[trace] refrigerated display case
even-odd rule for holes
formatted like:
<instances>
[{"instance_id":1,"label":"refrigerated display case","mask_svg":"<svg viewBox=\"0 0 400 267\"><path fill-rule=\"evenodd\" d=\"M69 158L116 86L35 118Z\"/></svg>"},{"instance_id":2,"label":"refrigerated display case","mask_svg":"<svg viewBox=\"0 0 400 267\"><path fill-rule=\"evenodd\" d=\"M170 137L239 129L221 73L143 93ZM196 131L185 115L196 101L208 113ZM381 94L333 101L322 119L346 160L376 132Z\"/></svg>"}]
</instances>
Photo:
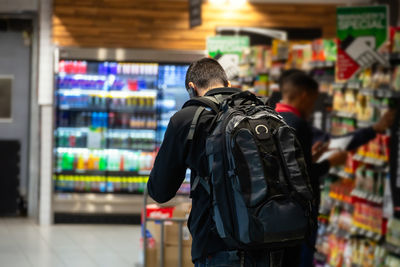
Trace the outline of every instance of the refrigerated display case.
<instances>
[{"instance_id":1,"label":"refrigerated display case","mask_svg":"<svg viewBox=\"0 0 400 267\"><path fill-rule=\"evenodd\" d=\"M138 222L141 209L142 195L158 149L162 141L170 117L178 110L188 98L184 83L188 63L203 56L201 52L195 53L191 56L183 55L181 63L158 62L153 50L147 58L143 58L144 53L140 53L139 62L127 51L128 58L118 61L109 58L102 60L90 57L90 53L84 54L77 50L67 51L60 52L61 57L58 61L58 71L55 76L55 104L54 155L54 189L53 208L55 222ZM188 172L186 182L178 193L186 193L190 190L188 184L190 176ZM165 53L160 52L160 58L167 58Z\"/></svg>"}]
</instances>

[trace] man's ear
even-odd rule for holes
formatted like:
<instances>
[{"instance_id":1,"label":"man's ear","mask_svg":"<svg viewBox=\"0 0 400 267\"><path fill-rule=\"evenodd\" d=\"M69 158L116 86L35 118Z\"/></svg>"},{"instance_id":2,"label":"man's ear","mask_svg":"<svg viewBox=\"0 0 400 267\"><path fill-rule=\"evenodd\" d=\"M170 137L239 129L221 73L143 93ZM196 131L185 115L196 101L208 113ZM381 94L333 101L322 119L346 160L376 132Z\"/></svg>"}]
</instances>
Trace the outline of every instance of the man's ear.
<instances>
[{"instance_id":1,"label":"man's ear","mask_svg":"<svg viewBox=\"0 0 400 267\"><path fill-rule=\"evenodd\" d=\"M193 82L189 82L188 85L190 88L196 89L196 88Z\"/></svg>"},{"instance_id":2,"label":"man's ear","mask_svg":"<svg viewBox=\"0 0 400 267\"><path fill-rule=\"evenodd\" d=\"M232 87L231 82L229 80L228 83L227 87L230 87L228 88Z\"/></svg>"}]
</instances>

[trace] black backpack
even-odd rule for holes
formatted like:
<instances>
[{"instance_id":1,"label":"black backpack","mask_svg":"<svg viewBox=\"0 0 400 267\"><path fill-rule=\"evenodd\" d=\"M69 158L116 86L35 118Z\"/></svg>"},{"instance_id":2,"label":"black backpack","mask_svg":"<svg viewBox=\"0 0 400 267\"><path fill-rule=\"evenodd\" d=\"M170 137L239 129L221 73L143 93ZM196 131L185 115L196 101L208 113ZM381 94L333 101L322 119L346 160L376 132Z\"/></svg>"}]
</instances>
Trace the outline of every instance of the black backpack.
<instances>
[{"instance_id":1,"label":"black backpack","mask_svg":"<svg viewBox=\"0 0 400 267\"><path fill-rule=\"evenodd\" d=\"M191 106L198 106L187 137L190 143L195 136L197 123L203 111L207 109L214 111L216 115L212 123L206 142L206 152L209 168L207 177L196 177L193 182L191 190L195 190L200 184L209 193L211 201L211 213L216 227L216 231L229 248L246 250L290 247L300 243L305 239L313 224L311 216L312 202L312 191L301 146L295 135L294 130L285 123L280 115L266 105L263 100L246 91L234 94L224 99L222 95L201 97L194 98L185 103L184 107Z\"/></svg>"}]
</instances>

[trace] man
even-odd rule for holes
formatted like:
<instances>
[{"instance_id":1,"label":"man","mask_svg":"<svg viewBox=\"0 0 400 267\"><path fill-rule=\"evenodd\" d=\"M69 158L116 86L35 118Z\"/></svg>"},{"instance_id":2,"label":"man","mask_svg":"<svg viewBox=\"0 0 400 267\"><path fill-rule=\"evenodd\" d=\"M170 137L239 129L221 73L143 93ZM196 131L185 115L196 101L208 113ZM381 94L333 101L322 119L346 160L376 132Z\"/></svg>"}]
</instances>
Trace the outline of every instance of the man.
<instances>
[{"instance_id":1,"label":"man","mask_svg":"<svg viewBox=\"0 0 400 267\"><path fill-rule=\"evenodd\" d=\"M308 121L314 110L315 103L318 97L318 83L304 72L297 70L292 70L281 77L281 85L282 101L276 104L276 109L288 124L295 129L298 138L302 146L310 177L315 199L314 215L316 220L318 213L320 198L320 178L324 175L328 173L330 167L344 164L347 158L347 153L344 151L335 153L326 160L316 164L320 151L324 150L321 146L322 142L313 142L317 139L317 135L321 136L321 131L318 132ZM352 150L368 142L374 138L377 132L383 132L390 126L393 121L393 112L388 112L383 116L381 120L371 127L358 130L352 134L353 137L346 149ZM316 232L314 232L312 237L311 244L304 244L302 249L300 266L308 267L313 265L313 256L314 252L310 245L314 246L316 238ZM331 136L326 136L321 139L329 139Z\"/></svg>"},{"instance_id":2,"label":"man","mask_svg":"<svg viewBox=\"0 0 400 267\"><path fill-rule=\"evenodd\" d=\"M314 195L315 204L313 216L316 224L320 199L320 187L319 178L329 172L329 167L344 164L347 157L347 152L338 152L334 154L328 159L318 163L313 162L312 151L312 127L308 120L314 110L314 106L318 96L318 83L309 76L301 72L295 72L290 75L283 81L281 89L282 95L282 101L276 104L276 109L288 124L295 129L296 135L301 143ZM291 253L293 258L301 256L300 266L312 266L313 256L313 249L309 246L314 246L316 238L316 231L313 231L309 244L303 244L302 248L292 249Z\"/></svg>"},{"instance_id":3,"label":"man","mask_svg":"<svg viewBox=\"0 0 400 267\"><path fill-rule=\"evenodd\" d=\"M196 175L207 176L207 162L205 152L205 142L209 126L215 115L210 111L205 110L199 120L192 144L187 142L187 136L197 108L196 106L189 106L176 113L170 120L163 142L154 164L148 183L148 193L156 201L161 203L166 202L173 198L184 180L186 169L191 168L191 185ZM214 230L215 226L210 215L210 199L204 188L199 186L191 193L192 203L192 210L189 218L188 225L193 238L192 249L192 259L196 266L207 266L218 264L223 264L227 266L240 266L239 258L234 252L230 252ZM192 96L217 95L224 98L241 90L232 88L223 69L218 62L212 59L205 58L191 64L186 75L185 87Z\"/></svg>"},{"instance_id":4,"label":"man","mask_svg":"<svg viewBox=\"0 0 400 267\"><path fill-rule=\"evenodd\" d=\"M395 112L393 111L387 111L381 118L378 122L373 125L369 127L357 129L357 130L346 135L347 136L352 136L351 140L346 148L347 151L352 151L374 139L377 133L381 133L384 132L393 124ZM312 151L312 155L319 154L324 151L323 147L325 142L326 144L330 139L344 136L332 136L328 133L326 133L318 128L312 127L312 134L313 136L312 141L313 147ZM297 69L289 69L282 73L279 79L279 86L280 90L283 88L283 84L289 76L295 73L301 73L305 74L305 72L301 70ZM273 94L268 102L271 107L275 108L276 104L282 99L282 95L281 91L273 92ZM315 102L312 104L315 105Z\"/></svg>"}]
</instances>

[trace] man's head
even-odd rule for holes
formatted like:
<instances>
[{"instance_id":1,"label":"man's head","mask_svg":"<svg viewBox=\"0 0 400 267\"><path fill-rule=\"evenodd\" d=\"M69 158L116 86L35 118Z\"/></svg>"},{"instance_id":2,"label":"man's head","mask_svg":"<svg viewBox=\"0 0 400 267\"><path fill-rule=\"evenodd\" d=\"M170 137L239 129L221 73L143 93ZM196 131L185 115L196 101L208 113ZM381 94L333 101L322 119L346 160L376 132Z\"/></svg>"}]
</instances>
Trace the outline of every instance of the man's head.
<instances>
[{"instance_id":1,"label":"man's head","mask_svg":"<svg viewBox=\"0 0 400 267\"><path fill-rule=\"evenodd\" d=\"M193 91L195 95L199 96L203 96L206 92L213 88L226 87L230 87L230 83L225 72L220 64L216 60L209 58L204 58L194 62L190 65L186 74L185 86L188 91Z\"/></svg>"},{"instance_id":2,"label":"man's head","mask_svg":"<svg viewBox=\"0 0 400 267\"><path fill-rule=\"evenodd\" d=\"M282 90L283 84L288 77L295 73L301 73L305 74L305 72L301 70L295 68L291 68L293 69L284 70L281 74L278 81L279 85L280 92Z\"/></svg>"},{"instance_id":3,"label":"man's head","mask_svg":"<svg viewBox=\"0 0 400 267\"><path fill-rule=\"evenodd\" d=\"M303 118L308 118L312 114L318 95L318 83L312 78L308 75L303 72L294 72L293 74L289 75L283 80L281 89L283 102L292 106L298 109L301 114Z\"/></svg>"}]
</instances>

